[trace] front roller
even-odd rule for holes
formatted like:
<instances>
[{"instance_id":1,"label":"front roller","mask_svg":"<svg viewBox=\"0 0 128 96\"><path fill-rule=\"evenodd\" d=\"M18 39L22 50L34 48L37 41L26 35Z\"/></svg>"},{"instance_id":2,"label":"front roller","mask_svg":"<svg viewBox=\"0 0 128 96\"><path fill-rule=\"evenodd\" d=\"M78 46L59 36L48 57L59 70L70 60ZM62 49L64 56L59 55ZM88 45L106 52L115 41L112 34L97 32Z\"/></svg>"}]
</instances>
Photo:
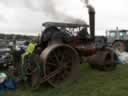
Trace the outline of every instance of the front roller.
<instances>
[{"instance_id":1,"label":"front roller","mask_svg":"<svg viewBox=\"0 0 128 96\"><path fill-rule=\"evenodd\" d=\"M114 52L110 49L103 49L105 50L100 50L96 52L96 54L87 58L87 60L91 67L94 68L101 70L108 71L115 69L116 65L115 60L117 58Z\"/></svg>"},{"instance_id":2,"label":"front roller","mask_svg":"<svg viewBox=\"0 0 128 96\"><path fill-rule=\"evenodd\" d=\"M48 83L54 87L59 87L63 85L64 81L68 80L66 79L76 80L78 78L79 74L79 65L80 63L79 56L76 51L75 49L68 45L64 44L52 44L50 45L41 53L40 58L42 63L41 63L43 66L43 75L44 75L40 83L42 83L46 81L48 81Z\"/></svg>"}]
</instances>

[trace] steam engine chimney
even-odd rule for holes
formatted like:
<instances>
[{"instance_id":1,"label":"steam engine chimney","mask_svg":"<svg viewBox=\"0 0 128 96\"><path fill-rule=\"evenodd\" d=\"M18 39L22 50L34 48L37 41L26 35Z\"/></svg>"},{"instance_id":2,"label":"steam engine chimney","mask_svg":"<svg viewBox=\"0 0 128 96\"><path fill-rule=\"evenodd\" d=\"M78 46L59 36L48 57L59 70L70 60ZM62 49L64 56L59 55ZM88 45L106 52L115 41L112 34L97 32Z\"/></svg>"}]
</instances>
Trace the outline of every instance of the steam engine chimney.
<instances>
[{"instance_id":1,"label":"steam engine chimney","mask_svg":"<svg viewBox=\"0 0 128 96\"><path fill-rule=\"evenodd\" d=\"M88 10L89 14L89 21L90 25L89 23L90 27L90 33L94 41L95 37L95 10L91 5L87 5Z\"/></svg>"}]
</instances>

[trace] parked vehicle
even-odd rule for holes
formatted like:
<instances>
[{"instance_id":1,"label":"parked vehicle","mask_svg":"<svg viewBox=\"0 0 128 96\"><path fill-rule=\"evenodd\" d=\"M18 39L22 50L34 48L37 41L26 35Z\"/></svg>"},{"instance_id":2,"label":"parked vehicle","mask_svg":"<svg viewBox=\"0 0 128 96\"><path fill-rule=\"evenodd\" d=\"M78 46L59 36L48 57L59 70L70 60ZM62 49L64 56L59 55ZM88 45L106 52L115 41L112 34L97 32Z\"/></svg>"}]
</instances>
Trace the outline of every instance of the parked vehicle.
<instances>
[{"instance_id":1,"label":"parked vehicle","mask_svg":"<svg viewBox=\"0 0 128 96\"><path fill-rule=\"evenodd\" d=\"M115 50L119 50L120 52L127 51L128 51L128 30L126 29L118 29L118 27L114 30L107 30L106 34L107 40L109 45L113 47Z\"/></svg>"},{"instance_id":2,"label":"parked vehicle","mask_svg":"<svg viewBox=\"0 0 128 96\"><path fill-rule=\"evenodd\" d=\"M12 58L13 58L11 53L11 49L8 44L9 44L9 41L2 39L0 41L0 68L4 68L7 67L12 64Z\"/></svg>"}]
</instances>

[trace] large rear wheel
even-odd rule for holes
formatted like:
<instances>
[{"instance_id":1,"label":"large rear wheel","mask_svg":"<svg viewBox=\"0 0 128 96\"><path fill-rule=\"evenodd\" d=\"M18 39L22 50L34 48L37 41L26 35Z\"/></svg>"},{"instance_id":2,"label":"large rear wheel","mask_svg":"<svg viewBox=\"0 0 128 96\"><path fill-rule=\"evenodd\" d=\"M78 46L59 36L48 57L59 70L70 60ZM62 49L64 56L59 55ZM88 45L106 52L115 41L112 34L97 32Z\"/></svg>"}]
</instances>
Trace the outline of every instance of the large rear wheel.
<instances>
[{"instance_id":1,"label":"large rear wheel","mask_svg":"<svg viewBox=\"0 0 128 96\"><path fill-rule=\"evenodd\" d=\"M56 44L52 45L47 48L43 51L41 55L41 59L43 63L44 77L47 77L43 79L45 79L49 82L48 83L54 87L59 87L63 85L64 81L68 80L66 79L71 79L73 80L77 78L78 77L79 69L79 57L76 51L71 47L67 45L63 44Z\"/></svg>"}]
</instances>

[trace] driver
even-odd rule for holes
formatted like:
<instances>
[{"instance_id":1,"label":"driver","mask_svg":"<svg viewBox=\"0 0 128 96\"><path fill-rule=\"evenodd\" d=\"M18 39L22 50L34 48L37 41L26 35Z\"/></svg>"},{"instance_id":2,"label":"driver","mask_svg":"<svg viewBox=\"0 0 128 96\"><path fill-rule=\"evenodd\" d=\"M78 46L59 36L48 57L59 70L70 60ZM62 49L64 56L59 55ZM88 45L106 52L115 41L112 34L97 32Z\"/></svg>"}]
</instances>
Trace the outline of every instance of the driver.
<instances>
[{"instance_id":1,"label":"driver","mask_svg":"<svg viewBox=\"0 0 128 96\"><path fill-rule=\"evenodd\" d=\"M79 38L83 40L84 39L88 38L89 36L88 31L87 33L87 28L84 28L78 32L78 34Z\"/></svg>"}]
</instances>

